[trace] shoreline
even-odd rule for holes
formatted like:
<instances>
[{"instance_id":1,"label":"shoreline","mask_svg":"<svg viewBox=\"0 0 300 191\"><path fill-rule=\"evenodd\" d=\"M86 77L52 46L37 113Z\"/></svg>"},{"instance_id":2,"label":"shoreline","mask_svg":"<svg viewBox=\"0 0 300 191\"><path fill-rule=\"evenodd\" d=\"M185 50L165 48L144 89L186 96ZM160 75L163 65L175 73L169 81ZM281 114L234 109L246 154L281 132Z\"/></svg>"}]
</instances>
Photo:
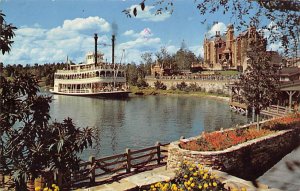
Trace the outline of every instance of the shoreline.
<instances>
[{"instance_id":1,"label":"shoreline","mask_svg":"<svg viewBox=\"0 0 300 191\"><path fill-rule=\"evenodd\" d=\"M231 98L224 95L216 95L211 93L203 92L190 92L166 90L158 90L150 88L142 89L138 89L134 88L133 90L132 88L132 93L129 95L134 97L143 96L176 96L195 97L204 97L218 100L223 101L229 102Z\"/></svg>"}]
</instances>

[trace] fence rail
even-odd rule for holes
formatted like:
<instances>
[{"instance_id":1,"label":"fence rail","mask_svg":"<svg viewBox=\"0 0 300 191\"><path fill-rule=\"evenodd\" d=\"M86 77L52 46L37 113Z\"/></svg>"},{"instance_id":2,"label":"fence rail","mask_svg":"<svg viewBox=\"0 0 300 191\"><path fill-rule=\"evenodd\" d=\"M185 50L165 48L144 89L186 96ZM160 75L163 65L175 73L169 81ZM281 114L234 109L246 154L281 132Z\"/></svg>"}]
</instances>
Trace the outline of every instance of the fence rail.
<instances>
[{"instance_id":1,"label":"fence rail","mask_svg":"<svg viewBox=\"0 0 300 191\"><path fill-rule=\"evenodd\" d=\"M97 178L102 178L114 176L119 176L128 174L139 170L145 167L149 164L156 164L160 165L167 156L167 148L166 148L169 143L165 144L161 144L158 142L153 146L144 148L136 150L126 149L125 153L118 154L104 157L97 159L93 156L90 157L88 161L82 162L78 171L74 172L69 176L70 178L68 181L64 180L57 180L57 182L62 184L63 187L67 186L67 187L78 184L83 183L87 183L91 185L95 183ZM66 173L62 175L56 175L57 179L58 178L66 177Z\"/></svg>"}]
</instances>

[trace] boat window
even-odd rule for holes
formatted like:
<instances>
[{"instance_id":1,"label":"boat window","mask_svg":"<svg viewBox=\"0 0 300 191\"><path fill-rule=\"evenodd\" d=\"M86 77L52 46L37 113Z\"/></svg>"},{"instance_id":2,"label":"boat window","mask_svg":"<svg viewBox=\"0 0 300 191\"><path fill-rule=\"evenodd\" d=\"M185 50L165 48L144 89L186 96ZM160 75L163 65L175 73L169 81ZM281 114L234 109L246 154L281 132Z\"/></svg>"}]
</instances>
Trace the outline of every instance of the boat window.
<instances>
[{"instance_id":1,"label":"boat window","mask_svg":"<svg viewBox=\"0 0 300 191\"><path fill-rule=\"evenodd\" d=\"M96 71L96 77L99 77L100 75L99 71Z\"/></svg>"},{"instance_id":2,"label":"boat window","mask_svg":"<svg viewBox=\"0 0 300 191\"><path fill-rule=\"evenodd\" d=\"M100 73L100 77L105 77L105 71L101 71Z\"/></svg>"}]
</instances>

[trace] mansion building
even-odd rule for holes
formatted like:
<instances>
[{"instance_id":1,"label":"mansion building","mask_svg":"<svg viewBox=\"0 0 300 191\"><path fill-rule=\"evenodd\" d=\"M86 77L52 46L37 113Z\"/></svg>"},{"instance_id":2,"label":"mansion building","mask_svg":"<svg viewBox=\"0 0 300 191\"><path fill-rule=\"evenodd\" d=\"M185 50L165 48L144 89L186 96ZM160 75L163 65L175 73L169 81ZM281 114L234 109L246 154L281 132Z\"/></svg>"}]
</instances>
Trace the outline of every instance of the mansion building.
<instances>
[{"instance_id":1,"label":"mansion building","mask_svg":"<svg viewBox=\"0 0 300 191\"><path fill-rule=\"evenodd\" d=\"M247 66L247 60L249 59L247 56L247 51L250 47L250 44L256 43L262 43L263 47L262 51L266 51L266 45L267 41L264 39L263 34L257 32L256 27L251 27L237 36L236 38L234 35L234 28L232 24L227 26L227 32L223 35L220 34L220 31L216 31L216 35L210 38L205 37L204 42L204 60L203 67L209 70L235 70L244 71Z\"/></svg>"}]
</instances>

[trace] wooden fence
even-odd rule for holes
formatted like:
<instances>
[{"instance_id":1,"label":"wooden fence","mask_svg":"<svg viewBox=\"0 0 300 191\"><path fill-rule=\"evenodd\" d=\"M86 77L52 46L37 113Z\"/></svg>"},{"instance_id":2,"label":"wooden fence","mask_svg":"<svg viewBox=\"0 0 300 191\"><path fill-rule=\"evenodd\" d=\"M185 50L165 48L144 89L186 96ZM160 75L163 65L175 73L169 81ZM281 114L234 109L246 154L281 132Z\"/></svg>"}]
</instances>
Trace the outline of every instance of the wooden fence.
<instances>
[{"instance_id":1,"label":"wooden fence","mask_svg":"<svg viewBox=\"0 0 300 191\"><path fill-rule=\"evenodd\" d=\"M124 175L138 171L143 168L150 164L155 164L160 165L167 156L167 151L166 146L170 143L164 144L160 144L158 141L155 146L145 148L136 150L126 149L125 153L118 154L97 159L95 157L91 156L88 161L81 163L79 171L75 172L68 176L67 174L56 174L56 177L55 177L57 184L63 187L67 186L68 187L73 186L79 184L87 184L92 185L96 182L96 178L106 179L110 177L114 177ZM69 177L69 179L62 181L63 177Z\"/></svg>"},{"instance_id":2,"label":"wooden fence","mask_svg":"<svg viewBox=\"0 0 300 191\"><path fill-rule=\"evenodd\" d=\"M286 115L290 112L288 107L284 107L276 105L271 105L266 109L261 111L261 114L273 117L278 117ZM290 111L293 112L293 110Z\"/></svg>"}]
</instances>

